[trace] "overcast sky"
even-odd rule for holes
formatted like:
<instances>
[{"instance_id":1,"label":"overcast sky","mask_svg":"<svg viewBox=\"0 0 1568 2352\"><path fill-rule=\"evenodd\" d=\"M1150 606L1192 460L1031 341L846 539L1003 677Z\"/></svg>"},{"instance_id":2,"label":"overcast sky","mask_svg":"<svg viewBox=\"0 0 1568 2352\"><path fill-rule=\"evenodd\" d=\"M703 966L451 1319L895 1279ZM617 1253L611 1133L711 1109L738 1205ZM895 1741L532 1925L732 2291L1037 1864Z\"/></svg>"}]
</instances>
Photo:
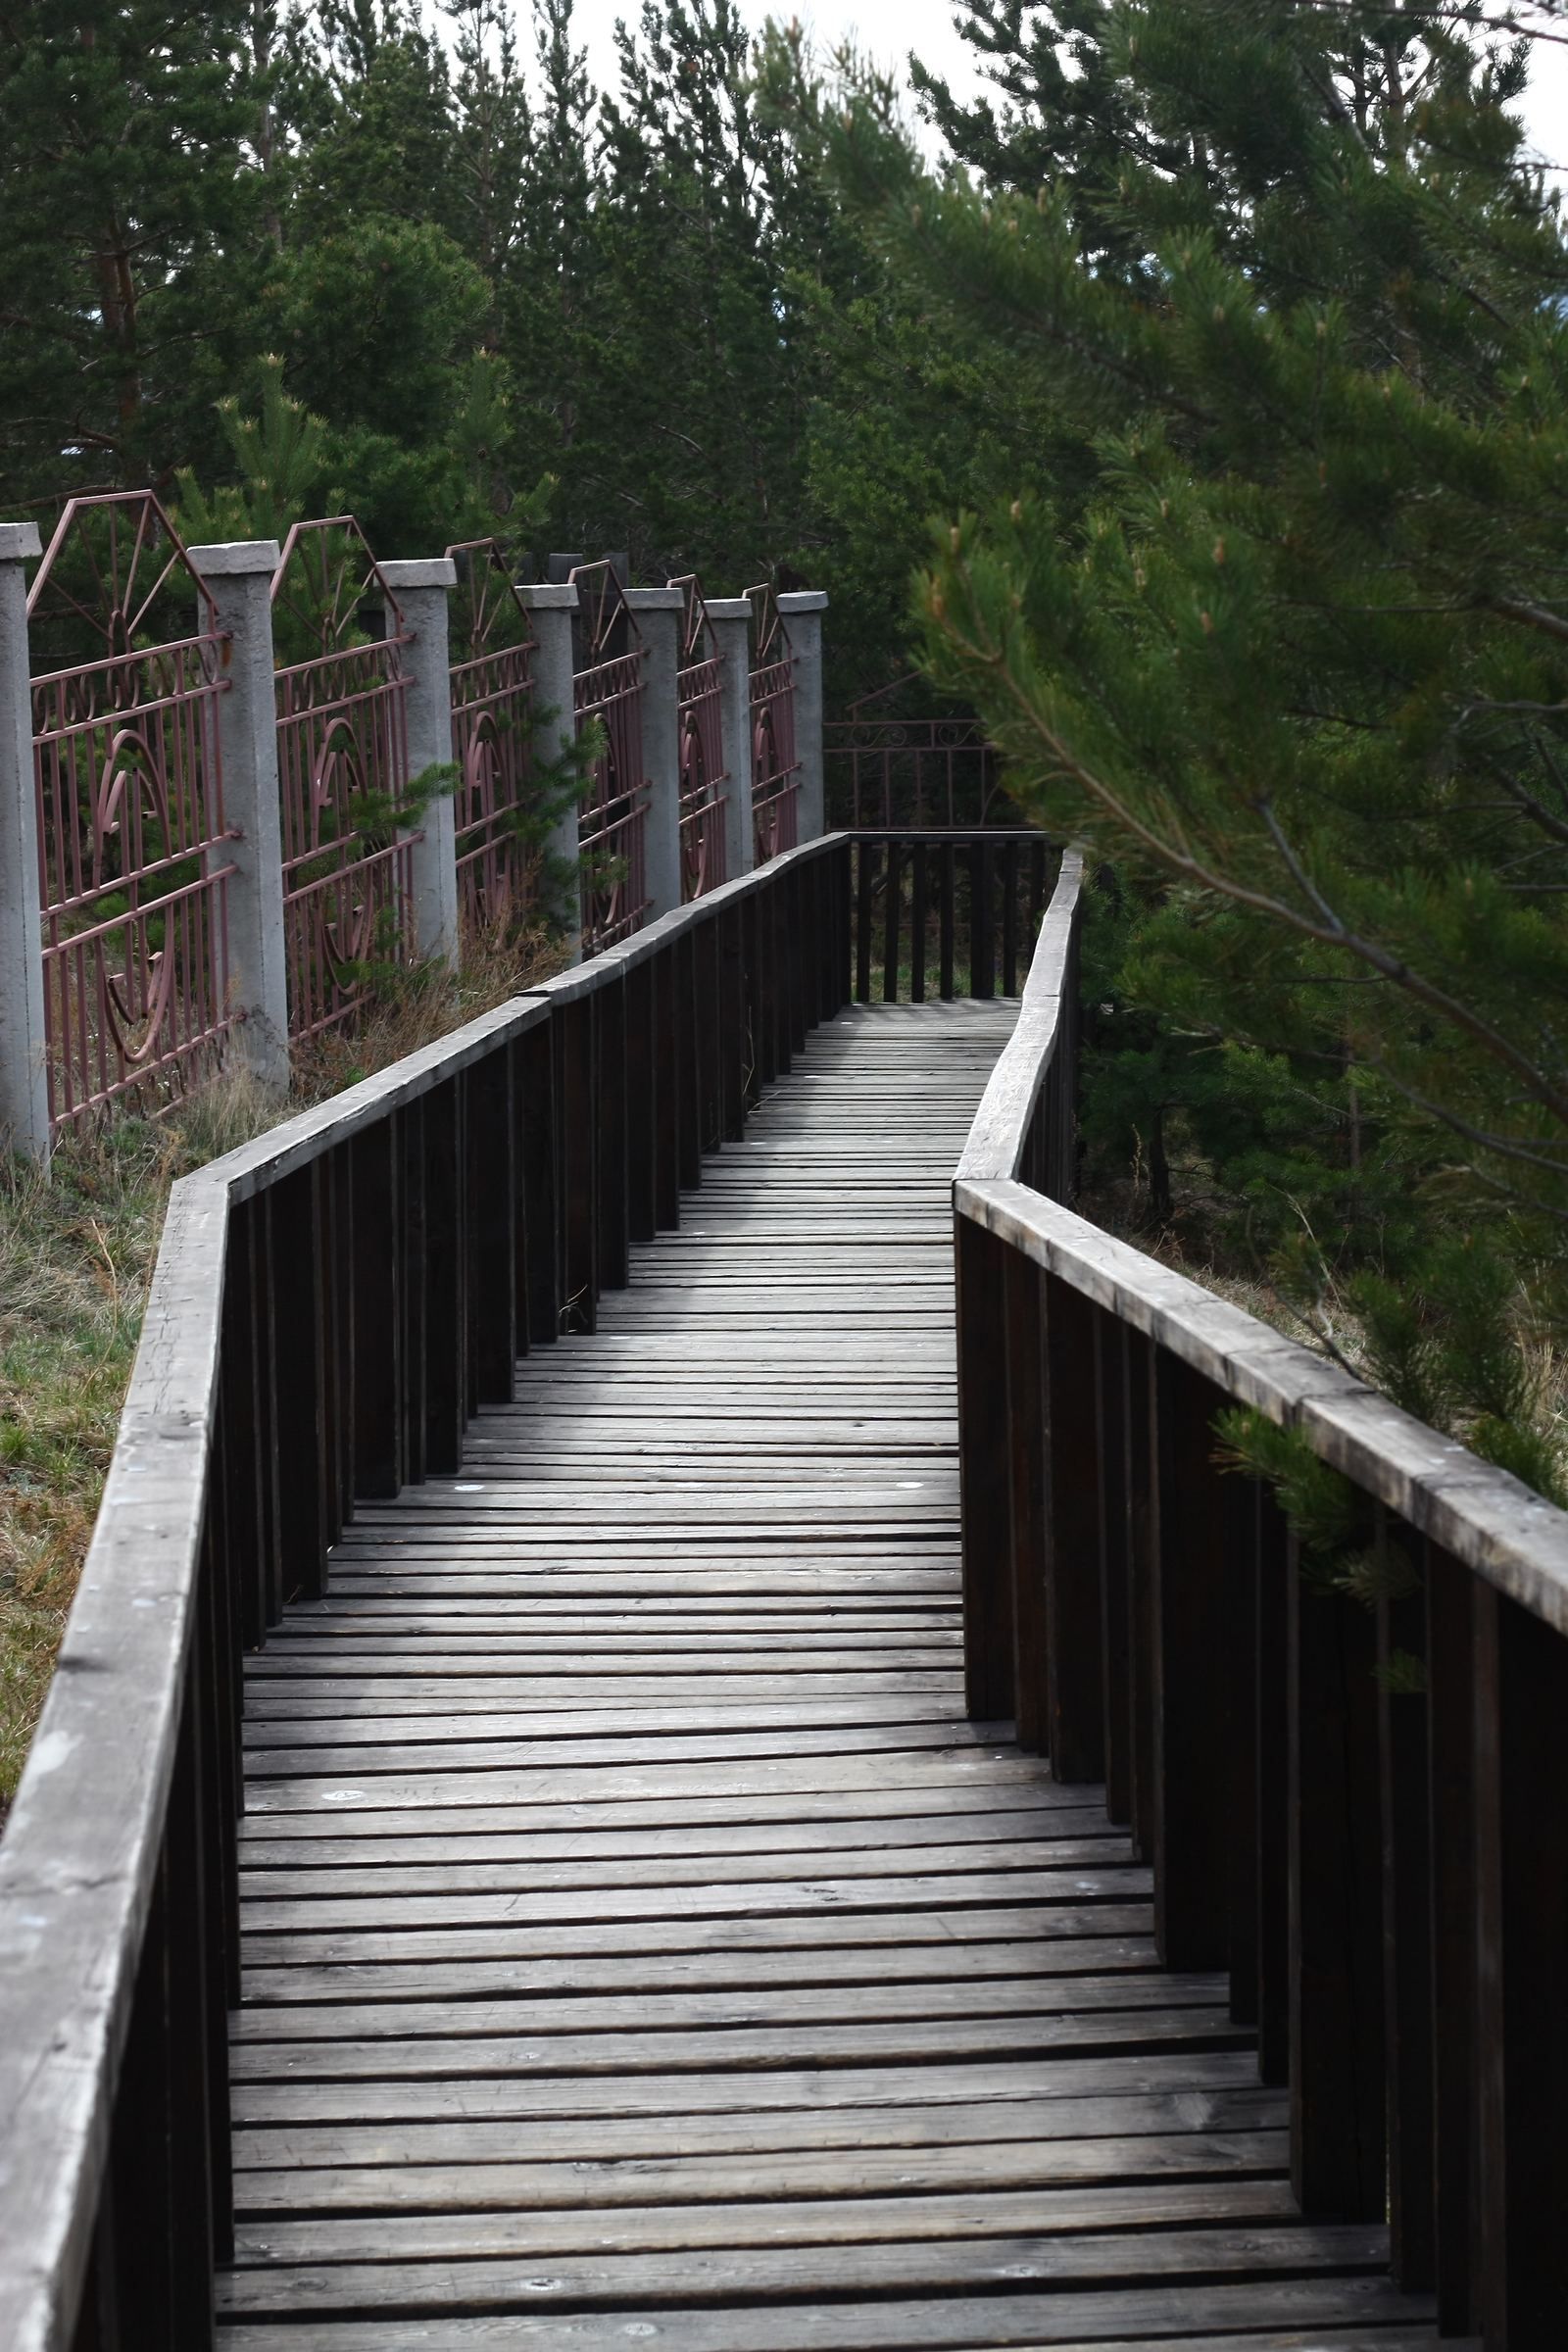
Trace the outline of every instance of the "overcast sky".
<instances>
[{"instance_id":1,"label":"overcast sky","mask_svg":"<svg viewBox=\"0 0 1568 2352\"><path fill-rule=\"evenodd\" d=\"M768 17L799 15L825 50L852 32L878 63L897 67L902 81L911 48L931 68L946 73L956 87L967 94L981 86L970 63L972 54L954 29L951 0L739 0L743 16L759 28ZM1544 159L1560 168L1568 165L1568 47L1542 42L1537 45L1533 87L1524 110L1534 145ZM577 0L575 22L579 40L588 50L591 73L598 87L614 89L617 79L612 34L617 16L635 22L640 14L640 0Z\"/></svg>"}]
</instances>

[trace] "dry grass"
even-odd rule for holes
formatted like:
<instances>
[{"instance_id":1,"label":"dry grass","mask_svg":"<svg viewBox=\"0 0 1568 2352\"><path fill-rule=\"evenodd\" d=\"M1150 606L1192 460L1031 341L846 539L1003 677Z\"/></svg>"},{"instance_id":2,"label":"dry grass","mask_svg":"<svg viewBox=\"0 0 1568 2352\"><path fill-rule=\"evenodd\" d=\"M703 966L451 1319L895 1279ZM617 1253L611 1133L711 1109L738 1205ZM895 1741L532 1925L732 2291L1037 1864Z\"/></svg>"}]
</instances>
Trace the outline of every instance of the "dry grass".
<instances>
[{"instance_id":1,"label":"dry grass","mask_svg":"<svg viewBox=\"0 0 1568 2352\"><path fill-rule=\"evenodd\" d=\"M24 1162L0 1157L0 1820L15 1788L43 1698L98 1504L135 1348L170 1187L178 1178L301 1109L386 1066L537 982L560 964L560 952L542 932L512 939L486 933L467 940L462 975L419 972L384 996L354 1036L323 1038L296 1054L295 1086L283 1106L236 1072L157 1117L123 1116L59 1146L49 1181Z\"/></svg>"}]
</instances>

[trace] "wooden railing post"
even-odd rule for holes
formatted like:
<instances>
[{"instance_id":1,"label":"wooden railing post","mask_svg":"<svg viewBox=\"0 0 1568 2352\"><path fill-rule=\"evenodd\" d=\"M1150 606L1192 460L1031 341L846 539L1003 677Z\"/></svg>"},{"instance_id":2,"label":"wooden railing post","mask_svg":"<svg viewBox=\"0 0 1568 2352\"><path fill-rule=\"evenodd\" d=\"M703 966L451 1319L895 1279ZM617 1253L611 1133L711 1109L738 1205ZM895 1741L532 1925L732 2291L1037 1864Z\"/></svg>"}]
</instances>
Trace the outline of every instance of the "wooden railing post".
<instances>
[{"instance_id":1,"label":"wooden railing post","mask_svg":"<svg viewBox=\"0 0 1568 2352\"><path fill-rule=\"evenodd\" d=\"M1378 1711L1383 1844L1384 1988L1388 2066L1389 2216L1393 2274L1406 2292L1428 2292L1435 2284L1432 1990L1430 1811L1428 1791L1427 1696L1422 1690L1391 1689L1394 1660L1413 1658L1424 1663L1427 1650L1425 1592L1417 1592L1377 1605ZM1412 1530L1401 1530L1400 1541L1419 1559L1423 1547Z\"/></svg>"},{"instance_id":2,"label":"wooden railing post","mask_svg":"<svg viewBox=\"0 0 1568 2352\"><path fill-rule=\"evenodd\" d=\"M1049 1418L1051 1395L1047 1370L1046 1300L1050 1279L1018 1251L1003 1247L1004 1374L1010 1479L1009 1565L1014 1734L1019 1748L1032 1753L1048 1750L1052 1740L1049 1589L1052 1569L1053 1514Z\"/></svg>"},{"instance_id":3,"label":"wooden railing post","mask_svg":"<svg viewBox=\"0 0 1568 2352\"><path fill-rule=\"evenodd\" d=\"M595 1057L596 1159L598 1183L598 1290L625 1289L629 1278L627 1085L625 984L623 968L609 971L592 998L597 1036Z\"/></svg>"},{"instance_id":4,"label":"wooden railing post","mask_svg":"<svg viewBox=\"0 0 1568 2352\"><path fill-rule=\"evenodd\" d=\"M468 1242L466 1270L476 1403L509 1404L514 1400L517 1343L516 1296L517 1192L514 1158L513 1054L504 1051L475 1065L466 1075L466 1146L467 1164L466 1215Z\"/></svg>"},{"instance_id":5,"label":"wooden railing post","mask_svg":"<svg viewBox=\"0 0 1568 2352\"><path fill-rule=\"evenodd\" d=\"M1094 1310L1094 1360L1095 1443L1099 1476L1099 1549L1103 1689L1103 1738L1107 1819L1116 1826L1131 1824L1133 1776L1132 1636L1127 1460L1127 1381L1125 1328L1115 1316L1100 1308Z\"/></svg>"},{"instance_id":6,"label":"wooden railing post","mask_svg":"<svg viewBox=\"0 0 1568 2352\"><path fill-rule=\"evenodd\" d=\"M998 1723L1011 1718L1015 1703L1010 1481L1011 1438L1008 1417L1006 1350L996 1343L1005 1326L1005 1245L967 1218L956 1220L956 1296L965 1695L969 1719Z\"/></svg>"},{"instance_id":7,"label":"wooden railing post","mask_svg":"<svg viewBox=\"0 0 1568 2352\"><path fill-rule=\"evenodd\" d=\"M1428 1798L1430 1811L1432 2000L1436 2279L1440 2330L1445 2335L1467 2335L1480 2326L1480 2294L1471 2249L1478 2235L1479 2154L1475 2045L1476 2029L1475 1600L1481 1589L1467 1569L1437 1544L1426 1546Z\"/></svg>"},{"instance_id":8,"label":"wooden railing post","mask_svg":"<svg viewBox=\"0 0 1568 2352\"><path fill-rule=\"evenodd\" d=\"M395 1497L403 1482L402 1404L402 1309L397 1224L399 1182L396 1122L390 1119L366 1130L353 1140L354 1356L354 1493L357 1498Z\"/></svg>"},{"instance_id":9,"label":"wooden railing post","mask_svg":"<svg viewBox=\"0 0 1568 2352\"><path fill-rule=\"evenodd\" d=\"M314 1163L279 1182L273 1191L272 1217L275 1345L286 1373L278 1385L276 1437L281 1512L280 1529L285 1599L318 1597L324 1589L327 1542L322 1417L323 1353L321 1324L321 1268L318 1170Z\"/></svg>"},{"instance_id":10,"label":"wooden railing post","mask_svg":"<svg viewBox=\"0 0 1568 2352\"><path fill-rule=\"evenodd\" d=\"M1228 1741L1226 1689L1228 1568L1219 1477L1211 1462L1211 1422L1223 1399L1207 1381L1163 1349L1154 1348L1152 1421L1155 1516L1152 1567L1153 1852L1156 1938L1165 1965L1182 1970L1224 1969L1229 1958Z\"/></svg>"},{"instance_id":11,"label":"wooden railing post","mask_svg":"<svg viewBox=\"0 0 1568 2352\"><path fill-rule=\"evenodd\" d=\"M1564 2262L1564 2217L1568 2212L1568 1644L1561 1634L1490 1586L1477 1582L1475 1602L1477 2029L1479 2051L1481 2332L1489 2352L1547 2352L1568 2342L1568 2268Z\"/></svg>"},{"instance_id":12,"label":"wooden railing post","mask_svg":"<svg viewBox=\"0 0 1568 2352\"><path fill-rule=\"evenodd\" d=\"M1290 1767L1292 2182L1305 2215L1380 2221L1387 2211L1386 2075L1375 1624L1359 1601L1312 1588L1301 1571L1294 1540L1290 1592Z\"/></svg>"},{"instance_id":13,"label":"wooden railing post","mask_svg":"<svg viewBox=\"0 0 1568 2352\"><path fill-rule=\"evenodd\" d=\"M1054 1780L1063 1783L1099 1783L1104 1776L1102 1608L1101 1589L1100 1478L1096 1406L1094 1308L1084 1296L1048 1275L1045 1280L1049 1470L1049 1502L1046 1567L1048 1743Z\"/></svg>"},{"instance_id":14,"label":"wooden railing post","mask_svg":"<svg viewBox=\"0 0 1568 2352\"><path fill-rule=\"evenodd\" d=\"M559 1113L556 1095L552 1022L525 1031L514 1046L516 1102L520 1133L521 1174L525 1202L525 1260L526 1331L529 1348L554 1343L559 1335L563 1296L560 1272L556 1124Z\"/></svg>"},{"instance_id":15,"label":"wooden railing post","mask_svg":"<svg viewBox=\"0 0 1568 2352\"><path fill-rule=\"evenodd\" d=\"M1285 2084L1290 2079L1291 2017L1290 1863L1289 1618L1291 1566L1287 1524L1271 1490L1257 1491L1254 1698L1256 1878L1256 1975L1259 2077L1264 2083Z\"/></svg>"}]
</instances>

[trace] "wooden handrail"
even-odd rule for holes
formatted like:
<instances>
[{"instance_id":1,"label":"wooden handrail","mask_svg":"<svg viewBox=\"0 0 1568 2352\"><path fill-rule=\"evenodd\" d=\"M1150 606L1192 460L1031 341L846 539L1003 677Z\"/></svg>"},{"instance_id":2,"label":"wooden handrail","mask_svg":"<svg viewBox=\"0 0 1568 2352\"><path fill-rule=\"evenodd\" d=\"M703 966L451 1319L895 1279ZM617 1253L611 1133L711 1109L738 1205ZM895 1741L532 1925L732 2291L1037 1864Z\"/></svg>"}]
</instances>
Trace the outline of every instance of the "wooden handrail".
<instances>
[{"instance_id":1,"label":"wooden handrail","mask_svg":"<svg viewBox=\"0 0 1568 2352\"><path fill-rule=\"evenodd\" d=\"M1009 1047L995 1070L955 1179L966 1671L971 1715L1014 1718L1020 1743L1049 1752L1056 1779L1105 1782L1107 1811L1154 1867L1156 1937L1172 1968L1230 1968L1234 2020L1257 2029L1261 2080L1291 2085L1293 2186L1307 2215L1390 2222L1393 2272L1406 2291L1435 2291L1442 2331L1528 2352L1568 2341L1568 2298L1558 2245L1568 2183L1562 2118L1568 2092L1568 1515L1315 1353L1073 1212L1074 946L1084 885L1068 854ZM1375 1606L1320 1583L1266 1489L1216 1462L1215 1416L1243 1403L1297 1431L1368 1499Z\"/></svg>"},{"instance_id":2,"label":"wooden handrail","mask_svg":"<svg viewBox=\"0 0 1568 2352\"><path fill-rule=\"evenodd\" d=\"M174 1185L105 1494L46 1703L0 1849L0 2343L9 2352L62 2352L120 2341L205 2351L213 2342L213 2272L231 2247L226 2012L236 2000L240 1666L291 1598L324 1591L328 1554L356 1503L461 1465L464 1426L480 1404L510 1399L516 1355L594 1323L600 1293L627 1282L631 1245L680 1221L680 1195L818 1024L851 995L857 959L856 840L840 833L783 855ZM1005 945L1018 926L1011 901L990 914Z\"/></svg>"}]
</instances>

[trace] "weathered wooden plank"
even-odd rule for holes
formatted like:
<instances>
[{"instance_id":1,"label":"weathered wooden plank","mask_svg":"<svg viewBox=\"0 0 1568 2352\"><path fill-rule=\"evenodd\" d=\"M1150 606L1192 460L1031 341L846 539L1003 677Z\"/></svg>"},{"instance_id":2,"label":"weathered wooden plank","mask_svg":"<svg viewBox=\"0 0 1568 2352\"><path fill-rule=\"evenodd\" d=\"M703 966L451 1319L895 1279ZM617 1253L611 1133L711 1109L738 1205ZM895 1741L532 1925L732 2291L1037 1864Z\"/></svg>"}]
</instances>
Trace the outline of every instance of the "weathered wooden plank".
<instances>
[{"instance_id":1,"label":"weathered wooden plank","mask_svg":"<svg viewBox=\"0 0 1568 2352\"><path fill-rule=\"evenodd\" d=\"M926 2104L916 2102L681 2114L679 2162L793 2156L844 2159L881 2150L907 2162L907 2151L982 2148L1046 2163L1056 2145L1131 2145L1138 2157L1166 2137L1174 2145L1200 2144L1205 2135L1276 2138L1286 2120L1285 2096L1252 2083L1225 2089ZM667 2121L657 2115L531 2118L524 2122L395 2122L372 2125L299 2124L240 2129L235 2139L237 2161L246 2174L330 2168L381 2170L430 2166L466 2171L483 2167L551 2164L598 2176L625 2166L633 2182L647 2163L667 2164L672 2156Z\"/></svg>"},{"instance_id":2,"label":"weathered wooden plank","mask_svg":"<svg viewBox=\"0 0 1568 2352\"><path fill-rule=\"evenodd\" d=\"M504 2318L455 2317L442 2323L441 2344L469 2352L622 2352L627 2334L669 2337L687 2352L976 2352L976 2347L1006 2347L1025 2352L1047 2345L1072 2352L1161 2352L1173 2341L1157 2291L1062 2295L821 2306L717 2312L654 2310L549 2317L523 2311ZM1204 2332L1182 2337L1183 2352L1400 2352L1432 2343L1430 2325L1409 2325L1413 2305L1391 2289L1359 2280L1291 2282L1269 2289L1211 2287L1185 2294L1182 2314ZM429 2322L378 2321L282 2326L242 2323L220 2328L220 2343L232 2352L429 2352ZM1453 2352L1480 2352L1479 2338L1454 2342Z\"/></svg>"},{"instance_id":3,"label":"weathered wooden plank","mask_svg":"<svg viewBox=\"0 0 1568 2352\"><path fill-rule=\"evenodd\" d=\"M629 2307L855 2292L985 2293L1013 2282L1065 2287L1078 2282L1155 2278L1171 2286L1247 2270L1369 2274L1387 2265L1387 2233L1365 2226L1274 2225L1242 2230L1208 2230L1052 2238L1029 2233L979 2242L901 2243L770 2251L693 2248L674 2255L575 2255L520 2276L516 2261L402 2262L393 2253L398 2231L388 2232L388 2258L372 2263L283 2265L226 2272L220 2279L220 2313L441 2313L510 2306L526 2310L592 2305ZM1265 2303L1270 2291L1250 2284L1250 2293Z\"/></svg>"},{"instance_id":4,"label":"weathered wooden plank","mask_svg":"<svg viewBox=\"0 0 1568 2352\"><path fill-rule=\"evenodd\" d=\"M779 2194L770 2184L745 2203L682 2195L670 2204L424 2214L400 2212L394 2229L379 2215L303 2220L271 2217L238 2229L235 2266L485 2260L717 2249L735 2250L974 2240L1147 2229L1191 2223L1217 2226L1298 2220L1288 2186L1278 2180L1208 2180L1150 2182L957 2191L935 2186L920 2196L845 2195L810 2203Z\"/></svg>"},{"instance_id":5,"label":"weathered wooden plank","mask_svg":"<svg viewBox=\"0 0 1568 2352\"><path fill-rule=\"evenodd\" d=\"M454 2162L248 2170L241 2174L237 2194L240 2213L538 2213L727 2200L867 2197L897 2189L907 2199L934 2193L1035 2189L1107 2180L1233 2180L1282 2173L1289 2142L1281 2129L1217 2133L1189 2132L1130 2138L957 2140L954 2144L727 2152L721 2155L632 2156L493 2164Z\"/></svg>"}]
</instances>

